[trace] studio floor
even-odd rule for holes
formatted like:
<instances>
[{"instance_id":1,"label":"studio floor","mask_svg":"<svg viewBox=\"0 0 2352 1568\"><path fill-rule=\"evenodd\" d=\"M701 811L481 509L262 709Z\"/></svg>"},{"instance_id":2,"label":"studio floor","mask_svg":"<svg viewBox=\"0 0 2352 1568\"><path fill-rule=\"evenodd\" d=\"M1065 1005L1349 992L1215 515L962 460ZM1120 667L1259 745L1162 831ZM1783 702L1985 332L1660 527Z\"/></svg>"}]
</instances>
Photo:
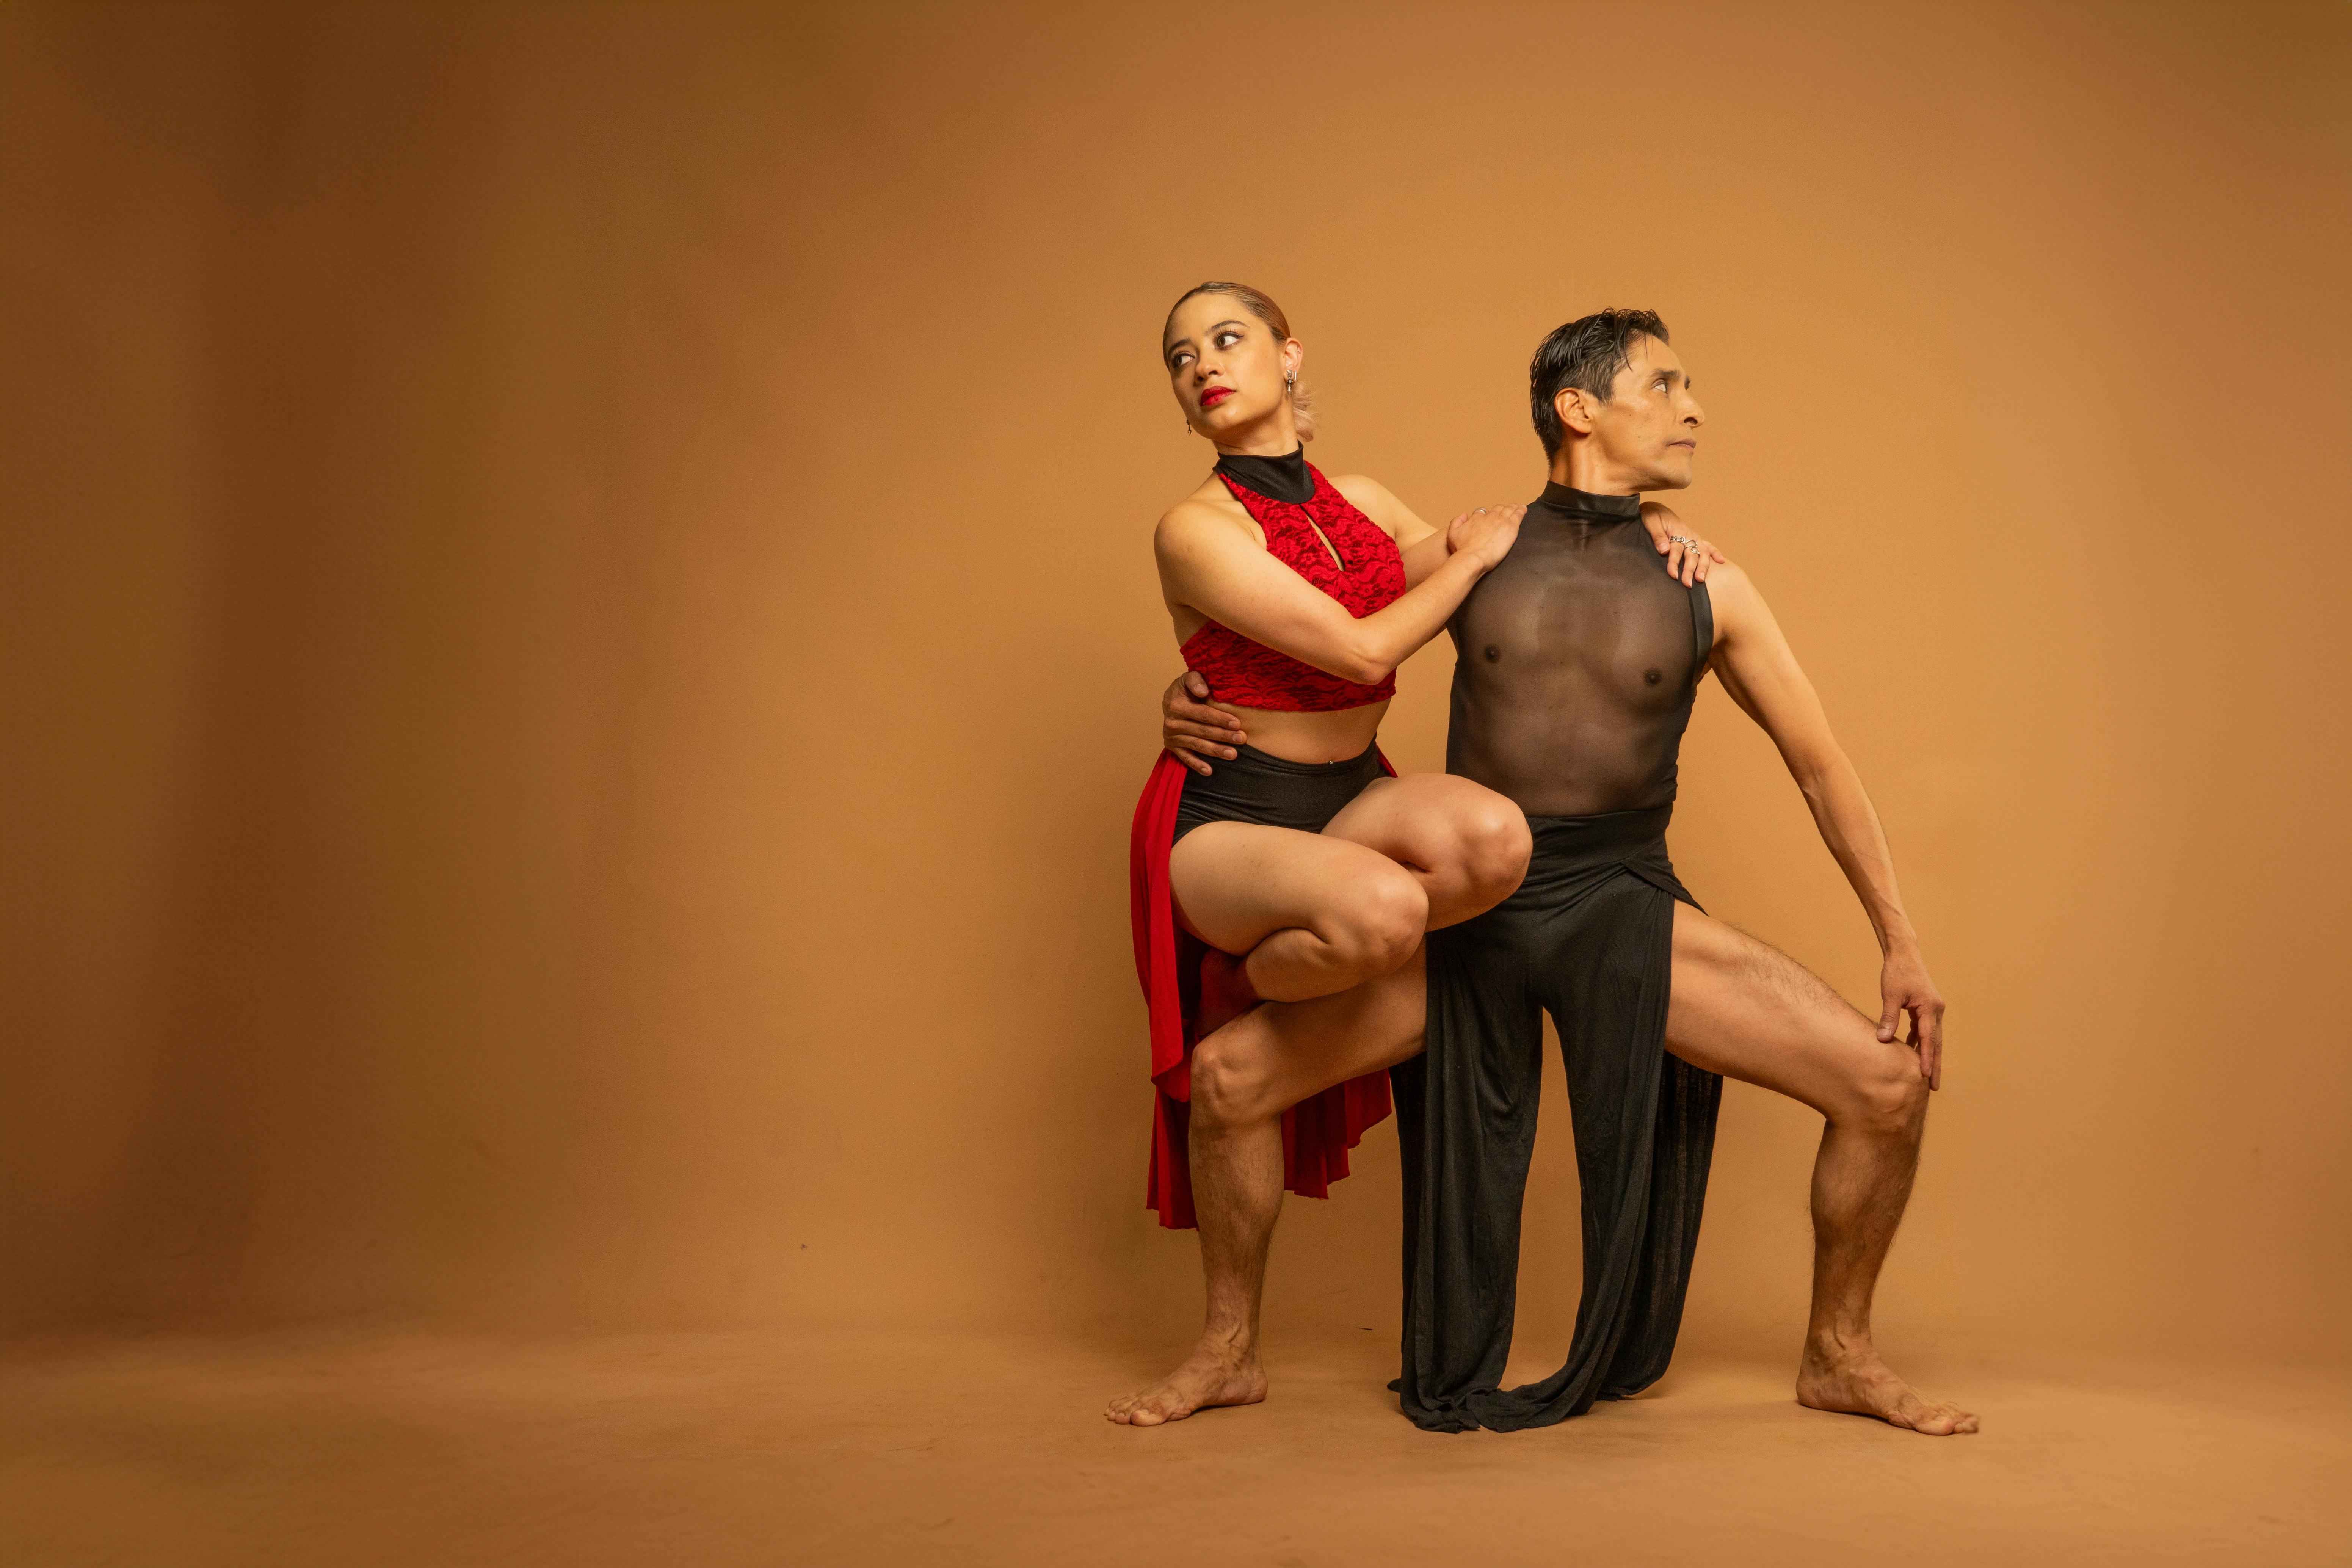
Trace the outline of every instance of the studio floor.
<instances>
[{"instance_id":1,"label":"studio floor","mask_svg":"<svg viewBox=\"0 0 2352 1568\"><path fill-rule=\"evenodd\" d=\"M2341 1372L2115 1372L2036 1378L1945 1365L1935 1381L1983 1413L1981 1436L1936 1441L1795 1406L1782 1368L1731 1363L1682 1364L1651 1394L1543 1433L1440 1436L1411 1429L1381 1388L1390 1348L1365 1335L1303 1340L1282 1348L1271 1402L1157 1430L1119 1429L1099 1419L1102 1398L1154 1371L1161 1346L1059 1338L719 1334L521 1340L416 1331L312 1330L270 1336L141 1336L15 1344L0 1371L0 1559L15 1568L290 1564L813 1564L1184 1563L1300 1568L1383 1563L2294 1564L2352 1562L2352 1380Z\"/></svg>"}]
</instances>

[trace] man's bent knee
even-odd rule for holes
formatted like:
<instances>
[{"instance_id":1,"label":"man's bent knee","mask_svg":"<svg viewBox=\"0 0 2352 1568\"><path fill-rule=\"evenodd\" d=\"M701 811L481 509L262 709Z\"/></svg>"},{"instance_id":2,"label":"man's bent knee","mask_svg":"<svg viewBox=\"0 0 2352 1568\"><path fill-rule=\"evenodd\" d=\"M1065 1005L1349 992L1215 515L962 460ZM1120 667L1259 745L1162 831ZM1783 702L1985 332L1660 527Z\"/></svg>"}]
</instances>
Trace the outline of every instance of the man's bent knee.
<instances>
[{"instance_id":1,"label":"man's bent knee","mask_svg":"<svg viewBox=\"0 0 2352 1568\"><path fill-rule=\"evenodd\" d=\"M1871 1064L1853 1086L1851 1099L1858 1129L1879 1137L1893 1139L1913 1137L1918 1132L1929 1089L1910 1049L1897 1046L1874 1057Z\"/></svg>"}]
</instances>

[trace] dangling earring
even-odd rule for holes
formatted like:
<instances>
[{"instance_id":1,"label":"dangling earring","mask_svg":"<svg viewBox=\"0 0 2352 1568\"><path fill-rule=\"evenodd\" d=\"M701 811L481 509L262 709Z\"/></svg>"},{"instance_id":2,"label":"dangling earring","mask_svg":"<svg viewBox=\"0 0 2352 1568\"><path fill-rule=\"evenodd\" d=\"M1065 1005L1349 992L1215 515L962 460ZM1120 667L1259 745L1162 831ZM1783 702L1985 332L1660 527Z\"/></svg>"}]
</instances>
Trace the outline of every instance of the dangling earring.
<instances>
[{"instance_id":1,"label":"dangling earring","mask_svg":"<svg viewBox=\"0 0 2352 1568\"><path fill-rule=\"evenodd\" d=\"M1286 374L1286 395L1295 396L1296 379L1294 374Z\"/></svg>"}]
</instances>

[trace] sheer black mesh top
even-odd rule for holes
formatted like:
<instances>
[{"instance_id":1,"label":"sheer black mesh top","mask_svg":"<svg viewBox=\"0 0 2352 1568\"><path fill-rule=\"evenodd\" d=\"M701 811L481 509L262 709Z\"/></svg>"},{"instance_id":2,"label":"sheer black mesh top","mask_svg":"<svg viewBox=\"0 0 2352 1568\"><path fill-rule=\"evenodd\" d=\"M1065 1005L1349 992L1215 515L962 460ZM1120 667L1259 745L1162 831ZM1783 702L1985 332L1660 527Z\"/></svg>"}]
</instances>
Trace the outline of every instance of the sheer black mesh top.
<instances>
[{"instance_id":1,"label":"sheer black mesh top","mask_svg":"<svg viewBox=\"0 0 2352 1568\"><path fill-rule=\"evenodd\" d=\"M1446 768L1509 796L1532 816L1579 816L1664 805L1675 798L1677 753L1714 637L1711 607L1704 584L1686 588L1668 573L1640 521L1638 498L1594 495L1553 483L1529 506L1509 556L1475 585L1449 624L1456 652Z\"/></svg>"}]
</instances>

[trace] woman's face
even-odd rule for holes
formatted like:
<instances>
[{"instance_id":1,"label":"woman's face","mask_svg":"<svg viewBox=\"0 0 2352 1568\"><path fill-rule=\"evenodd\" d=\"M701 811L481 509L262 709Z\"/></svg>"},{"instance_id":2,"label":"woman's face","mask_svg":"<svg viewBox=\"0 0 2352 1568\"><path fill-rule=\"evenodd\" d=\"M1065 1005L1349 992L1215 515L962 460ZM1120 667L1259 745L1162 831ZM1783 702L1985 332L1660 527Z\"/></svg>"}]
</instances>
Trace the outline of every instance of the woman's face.
<instances>
[{"instance_id":1,"label":"woman's face","mask_svg":"<svg viewBox=\"0 0 2352 1568\"><path fill-rule=\"evenodd\" d=\"M1295 340L1281 340L1234 296L1214 292L1194 295L1181 305L1170 321L1164 352L1173 393L1193 427L1218 442L1272 419L1287 426L1290 416L1285 377L1295 374L1304 353Z\"/></svg>"}]
</instances>

